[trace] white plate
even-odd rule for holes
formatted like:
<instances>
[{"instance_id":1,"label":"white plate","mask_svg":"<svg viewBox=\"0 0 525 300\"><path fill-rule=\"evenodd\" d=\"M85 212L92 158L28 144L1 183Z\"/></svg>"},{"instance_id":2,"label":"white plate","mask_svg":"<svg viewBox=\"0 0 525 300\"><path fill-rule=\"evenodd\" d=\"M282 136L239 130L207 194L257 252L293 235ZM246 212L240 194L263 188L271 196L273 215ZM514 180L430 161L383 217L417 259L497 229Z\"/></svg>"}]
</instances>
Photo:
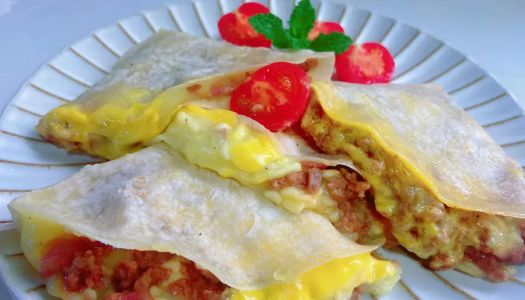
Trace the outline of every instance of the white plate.
<instances>
[{"instance_id":1,"label":"white plate","mask_svg":"<svg viewBox=\"0 0 525 300\"><path fill-rule=\"evenodd\" d=\"M0 271L11 293L19 299L38 299L49 298L35 272L21 254L17 236L13 230L8 230L12 225L6 206L9 201L21 193L52 184L77 171L81 166L95 160L85 156L68 154L50 144L44 143L33 128L40 117L55 106L69 102L104 76L123 53L161 28L184 31L196 35L205 35L219 39L216 23L221 15L236 8L242 1L209 0L190 3L182 3L143 13L117 22L94 32L64 50L40 68L21 88L5 109L0 118L0 230ZM432 82L442 85L459 105L469 112L493 137L501 146L523 166L525 162L525 117L513 97L490 76L467 57L438 40L410 26L368 11L353 9L350 5L336 4L325 1L313 1L317 7L319 19L338 21L357 42L378 41L384 44L394 55L396 62L395 82ZM420 267L417 262L401 254L384 253L401 262L404 271L402 280L385 299L525 299L525 267L520 267L514 281L496 284L473 278L454 271L433 272ZM294 4L293 0L279 1L265 2L274 13L286 20Z\"/></svg>"}]
</instances>

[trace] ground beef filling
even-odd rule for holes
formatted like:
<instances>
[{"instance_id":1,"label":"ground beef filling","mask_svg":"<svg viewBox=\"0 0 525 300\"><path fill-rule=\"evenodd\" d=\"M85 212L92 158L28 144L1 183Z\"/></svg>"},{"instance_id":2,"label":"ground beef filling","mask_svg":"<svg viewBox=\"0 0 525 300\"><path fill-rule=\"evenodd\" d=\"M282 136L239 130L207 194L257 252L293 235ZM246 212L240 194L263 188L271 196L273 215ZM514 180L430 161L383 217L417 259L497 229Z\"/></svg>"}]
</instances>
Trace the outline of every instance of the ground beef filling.
<instances>
[{"instance_id":1,"label":"ground beef filling","mask_svg":"<svg viewBox=\"0 0 525 300\"><path fill-rule=\"evenodd\" d=\"M208 299L212 300L217 299L221 299L222 294L227 287L217 279L214 275L207 271L198 269L194 263L190 261L183 261L181 264L181 272L183 277L174 282L169 284L168 291L173 294L182 296L186 299Z\"/></svg>"},{"instance_id":2,"label":"ground beef filling","mask_svg":"<svg viewBox=\"0 0 525 300\"><path fill-rule=\"evenodd\" d=\"M278 178L270 180L267 183L268 187L273 190L281 190L288 187L295 187L301 190L303 190L310 194L313 194L320 190L323 175L322 170L326 168L325 166L320 164L308 162L303 162L302 165L301 171L295 172L290 173L285 176Z\"/></svg>"},{"instance_id":3,"label":"ground beef filling","mask_svg":"<svg viewBox=\"0 0 525 300\"><path fill-rule=\"evenodd\" d=\"M90 241L86 238L67 235L66 238L58 238L50 243L51 249L43 255L49 259L54 259L54 265L63 265L54 270L45 278L59 278L63 284L65 292L80 295L89 289L101 299L116 300L148 300L153 299L149 288L156 287L162 289L164 294L181 296L185 299L202 300L210 300L219 299L227 286L223 284L210 272L200 269L192 262L178 256L168 253L152 251L137 251L118 249L96 242ZM173 263L177 261L181 268L169 268L166 263ZM108 259L113 256L119 259L108 264ZM73 253L68 253L63 246L67 244ZM63 257L70 257L68 261L64 261ZM60 251L61 257L54 255Z\"/></svg>"},{"instance_id":4,"label":"ground beef filling","mask_svg":"<svg viewBox=\"0 0 525 300\"><path fill-rule=\"evenodd\" d=\"M110 250L106 247L95 247L92 249L87 250L84 252L79 252L75 254L70 266L69 266L63 271L64 287L68 292L78 292L88 288L98 289L104 287L103 280L104 276L102 271L101 264L103 256Z\"/></svg>"},{"instance_id":5,"label":"ground beef filling","mask_svg":"<svg viewBox=\"0 0 525 300\"><path fill-rule=\"evenodd\" d=\"M472 262L483 272L483 276L496 281L508 279L511 274L505 264L510 263L524 263L524 249L523 238L517 220L510 218L462 210L448 207L434 197L404 166L396 157L385 152L367 133L347 128L330 120L317 102L312 101L302 120L301 126L313 139L318 147L328 154L347 154L362 172L363 176L373 185L374 201L375 207L380 214L390 221L392 234L403 247L419 256L431 269L444 269L454 267L466 262ZM487 257L491 258L491 264L483 264Z\"/></svg>"},{"instance_id":6,"label":"ground beef filling","mask_svg":"<svg viewBox=\"0 0 525 300\"><path fill-rule=\"evenodd\" d=\"M283 177L270 180L266 183L269 189L278 191L290 187L294 187L309 194L316 194L322 187L326 190L332 199L336 202L339 213L339 216L333 224L339 231L353 236L357 242L367 244L373 244L378 242L377 236L379 230L381 236L384 237L383 230L385 219L376 212L367 194L371 186L354 171L344 167L327 168L326 166L317 163L309 162L302 162L302 167L301 171L290 173ZM387 242L390 244L394 242L390 238ZM326 176L329 172L330 176Z\"/></svg>"},{"instance_id":7,"label":"ground beef filling","mask_svg":"<svg viewBox=\"0 0 525 300\"><path fill-rule=\"evenodd\" d=\"M113 271L111 282L116 293L110 294L109 299L114 300L124 296L132 294L149 295L149 288L158 285L167 279L171 274L172 270L164 268L161 265L176 256L169 253L164 253L152 251L133 251L131 259L122 261L118 263Z\"/></svg>"}]
</instances>

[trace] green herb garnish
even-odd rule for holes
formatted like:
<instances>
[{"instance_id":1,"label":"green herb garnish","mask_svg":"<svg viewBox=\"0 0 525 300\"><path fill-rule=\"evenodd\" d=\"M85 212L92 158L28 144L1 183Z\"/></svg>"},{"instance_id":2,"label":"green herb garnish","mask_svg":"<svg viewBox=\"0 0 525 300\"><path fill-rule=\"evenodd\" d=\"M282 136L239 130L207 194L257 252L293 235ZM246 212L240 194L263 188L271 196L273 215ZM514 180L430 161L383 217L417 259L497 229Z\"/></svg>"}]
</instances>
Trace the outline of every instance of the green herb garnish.
<instances>
[{"instance_id":1,"label":"green herb garnish","mask_svg":"<svg viewBox=\"0 0 525 300\"><path fill-rule=\"evenodd\" d=\"M289 29L284 29L282 20L278 17L270 13L266 14L260 14L252 16L249 21L255 31L264 35L267 39L271 40L273 45L277 48L302 49L310 49L318 52L331 51L340 54L347 50L352 43L352 39L344 34L335 32L328 34L321 34L313 41L308 40L307 36L314 26L315 20L315 10L309 0L301 0L295 7L290 18L289 25Z\"/></svg>"},{"instance_id":2,"label":"green herb garnish","mask_svg":"<svg viewBox=\"0 0 525 300\"><path fill-rule=\"evenodd\" d=\"M325 34L321 33L310 45L309 49L319 52L326 51L332 51L338 54L340 54L347 50L350 45L351 45L352 41L349 37L342 33L337 32L333 32L329 34Z\"/></svg>"}]
</instances>

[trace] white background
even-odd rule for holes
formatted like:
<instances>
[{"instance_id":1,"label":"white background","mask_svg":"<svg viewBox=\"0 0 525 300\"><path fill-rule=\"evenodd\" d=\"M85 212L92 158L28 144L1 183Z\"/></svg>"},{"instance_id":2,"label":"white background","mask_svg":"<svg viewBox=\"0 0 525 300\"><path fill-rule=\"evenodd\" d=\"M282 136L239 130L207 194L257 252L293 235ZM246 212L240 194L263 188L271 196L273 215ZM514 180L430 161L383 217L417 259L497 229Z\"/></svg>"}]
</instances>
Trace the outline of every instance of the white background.
<instances>
[{"instance_id":1,"label":"white background","mask_svg":"<svg viewBox=\"0 0 525 300\"><path fill-rule=\"evenodd\" d=\"M502 86L515 96L521 106L525 108L525 0L331 0L339 2L348 2L355 6L397 19L436 37L465 54L498 80ZM146 9L151 9L177 1L158 0L0 0L0 108L4 107L20 86L38 67L65 47L92 31L116 20ZM8 299L6 294L0 288L0 299Z\"/></svg>"}]
</instances>

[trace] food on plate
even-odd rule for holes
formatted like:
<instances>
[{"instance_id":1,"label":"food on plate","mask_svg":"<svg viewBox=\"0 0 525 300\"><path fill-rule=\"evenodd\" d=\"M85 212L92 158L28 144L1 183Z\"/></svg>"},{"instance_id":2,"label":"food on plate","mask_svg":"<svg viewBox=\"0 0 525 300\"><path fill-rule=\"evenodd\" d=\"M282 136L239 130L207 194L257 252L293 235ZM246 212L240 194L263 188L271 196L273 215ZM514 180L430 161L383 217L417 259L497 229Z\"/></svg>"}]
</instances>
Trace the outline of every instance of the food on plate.
<instances>
[{"instance_id":1,"label":"food on plate","mask_svg":"<svg viewBox=\"0 0 525 300\"><path fill-rule=\"evenodd\" d=\"M391 232L399 244L422 259L431 269L444 269L454 267L473 275L496 281L507 280L513 275L509 264L520 264L524 262L525 210L525 179L520 166L507 155L473 119L451 102L441 88L431 85L356 85L334 82L314 82L312 86L310 102L300 125L313 139L316 145L326 153L347 155L373 189L375 209L389 221Z\"/></svg>"},{"instance_id":2,"label":"food on plate","mask_svg":"<svg viewBox=\"0 0 525 300\"><path fill-rule=\"evenodd\" d=\"M369 42L359 45L355 44L350 46L348 50L341 54L336 55L336 61L335 65L336 71L335 79L340 81L363 84L386 83L390 82L394 73L395 63L393 58L387 49L379 43Z\"/></svg>"},{"instance_id":3,"label":"food on plate","mask_svg":"<svg viewBox=\"0 0 525 300\"><path fill-rule=\"evenodd\" d=\"M352 42L351 38L344 34L344 30L337 24L330 22L320 22L316 24L316 20L315 10L309 0L300 0L292 12L288 22L288 28L284 28L283 21L277 16L271 13L259 13L254 15L249 18L249 23L255 31L265 36L272 44L275 48L294 49L310 49L316 51L342 53L349 47Z\"/></svg>"},{"instance_id":4,"label":"food on plate","mask_svg":"<svg viewBox=\"0 0 525 300\"><path fill-rule=\"evenodd\" d=\"M288 29L284 29L282 20L271 13L264 13L263 8L258 14L254 14L249 20L251 25L250 30L254 30L265 36L278 48L303 49L310 49L316 51L332 51L336 53L336 58L334 79L345 82L365 84L382 83L387 83L391 81L394 72L395 62L389 51L382 44L375 42L369 42L361 44L352 44L352 39L345 35L343 26L335 22L325 21L315 21L315 11L309 0L302 0L295 7L291 15ZM241 31L245 26L238 26Z\"/></svg>"},{"instance_id":5,"label":"food on plate","mask_svg":"<svg viewBox=\"0 0 525 300\"><path fill-rule=\"evenodd\" d=\"M378 246L365 246L357 244L340 233L324 218L313 212L293 214L275 206L250 189L191 163L165 145L159 144L110 162L84 167L81 171L62 182L51 187L25 194L12 202L9 207L21 235L22 248L25 256L44 278L49 292L64 299L157 299L349 299L353 293L366 292L381 294L389 290L399 278L400 268L394 263L376 258L370 253Z\"/></svg>"},{"instance_id":6,"label":"food on plate","mask_svg":"<svg viewBox=\"0 0 525 300\"><path fill-rule=\"evenodd\" d=\"M233 91L230 102L230 109L236 112L247 116L257 121L272 131L281 131L291 126L299 120L303 114L308 103L310 90L309 84L310 82L308 75L305 71L296 65L284 62L276 62L261 68L254 72L249 78Z\"/></svg>"},{"instance_id":7,"label":"food on plate","mask_svg":"<svg viewBox=\"0 0 525 300\"><path fill-rule=\"evenodd\" d=\"M263 48L240 47L202 37L195 37L176 32L161 31L132 49L121 58L106 77L78 97L76 101L61 106L49 112L41 119L37 128L40 134L52 143L71 151L81 151L89 154L111 159L142 148L154 137L163 131L169 123L178 105L183 102L198 99L214 102L227 101L231 92L255 70L262 66L275 61L284 61L299 65L314 79L330 79L334 59L332 53L316 53L309 51L284 52Z\"/></svg>"},{"instance_id":8,"label":"food on plate","mask_svg":"<svg viewBox=\"0 0 525 300\"><path fill-rule=\"evenodd\" d=\"M249 17L258 14L269 13L269 9L260 3L252 2L241 4L234 12L223 15L218 22L218 27L222 38L226 41L239 46L261 47L265 47L269 48L271 45L271 41L267 39L261 34L255 31L249 22Z\"/></svg>"},{"instance_id":9,"label":"food on plate","mask_svg":"<svg viewBox=\"0 0 525 300\"><path fill-rule=\"evenodd\" d=\"M37 129L46 139L60 146L117 161L88 167L61 184L19 198L10 207L21 229L25 255L44 277L52 294L64 297L77 293L121 299L137 297L220 297L232 299L330 299L350 297L354 291L367 289L378 294L387 291L400 276L396 265L376 259L370 253L377 245L400 246L416 255L432 270L456 268L472 275L499 282L512 278L514 270L510 265L525 263L525 180L522 170L467 114L453 104L442 90L432 85L369 85L391 81L395 65L393 57L380 43L353 44L340 25L333 22L315 22L315 11L308 0L298 2L285 29L282 21L261 4L247 3L220 19L219 30L224 39L241 47L179 33L161 32L131 50L116 65L108 76L73 102L54 109L41 120ZM330 81L335 61L336 80L365 84L355 85ZM298 52L267 49L270 45ZM336 53L320 53L302 49Z\"/></svg>"},{"instance_id":10,"label":"food on plate","mask_svg":"<svg viewBox=\"0 0 525 300\"><path fill-rule=\"evenodd\" d=\"M324 156L312 150L298 136L282 133L273 133L258 123L248 118L225 109L209 109L190 104L181 107L174 117L173 121L162 135L154 141L163 141L192 164L214 171L224 178L231 178L262 195L265 199L293 213L300 213L304 211L314 211L329 219L337 229L363 244L381 244L385 242L384 226L365 198L370 187L354 170L353 164L346 159L335 156Z\"/></svg>"},{"instance_id":11,"label":"food on plate","mask_svg":"<svg viewBox=\"0 0 525 300\"><path fill-rule=\"evenodd\" d=\"M313 27L310 31L307 37L310 41L312 41L316 39L321 33L324 34L328 34L334 32L344 33L344 30L340 24L335 22L323 21L316 21Z\"/></svg>"}]
</instances>

